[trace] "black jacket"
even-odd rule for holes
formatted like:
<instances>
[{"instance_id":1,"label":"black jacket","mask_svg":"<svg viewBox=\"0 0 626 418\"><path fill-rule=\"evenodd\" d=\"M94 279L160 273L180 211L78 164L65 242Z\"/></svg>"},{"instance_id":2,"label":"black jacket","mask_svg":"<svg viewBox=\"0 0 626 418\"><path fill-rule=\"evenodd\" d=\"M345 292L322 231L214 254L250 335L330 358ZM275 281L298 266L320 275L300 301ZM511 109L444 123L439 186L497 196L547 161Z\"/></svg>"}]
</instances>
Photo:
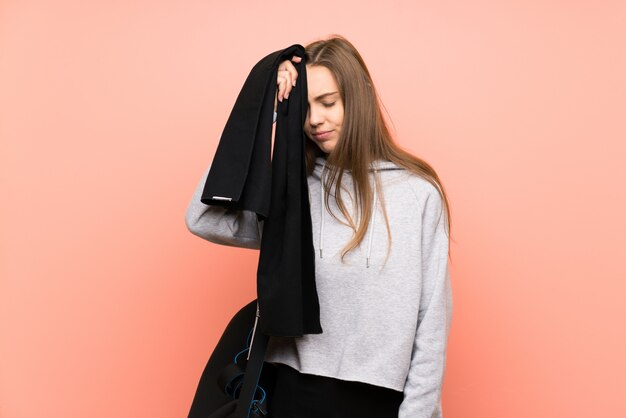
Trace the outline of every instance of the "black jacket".
<instances>
[{"instance_id":1,"label":"black jacket","mask_svg":"<svg viewBox=\"0 0 626 418\"><path fill-rule=\"evenodd\" d=\"M256 212L258 219L264 220L257 274L257 291L260 313L258 328L266 335L285 336L322 333L319 315L319 302L315 282L314 251L312 237L312 229L304 153L305 134L303 129L308 103L305 50L300 44L269 54L255 65L248 76L231 112L221 137L206 181L201 199L203 203ZM271 138L278 65L285 60L290 60L295 54L303 59L298 63L292 62L298 71L297 83L290 93L289 98L279 102L273 154L271 159Z\"/></svg>"}]
</instances>

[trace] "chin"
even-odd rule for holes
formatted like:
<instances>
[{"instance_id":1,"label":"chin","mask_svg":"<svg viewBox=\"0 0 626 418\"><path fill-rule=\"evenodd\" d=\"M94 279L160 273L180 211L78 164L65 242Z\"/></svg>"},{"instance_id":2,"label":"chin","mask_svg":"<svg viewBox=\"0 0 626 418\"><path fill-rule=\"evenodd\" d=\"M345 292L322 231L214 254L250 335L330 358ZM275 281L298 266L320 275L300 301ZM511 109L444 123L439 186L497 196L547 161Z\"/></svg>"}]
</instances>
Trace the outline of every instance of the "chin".
<instances>
[{"instance_id":1,"label":"chin","mask_svg":"<svg viewBox=\"0 0 626 418\"><path fill-rule=\"evenodd\" d=\"M334 145L330 144L322 144L318 146L323 152L327 154L331 152L334 148Z\"/></svg>"}]
</instances>

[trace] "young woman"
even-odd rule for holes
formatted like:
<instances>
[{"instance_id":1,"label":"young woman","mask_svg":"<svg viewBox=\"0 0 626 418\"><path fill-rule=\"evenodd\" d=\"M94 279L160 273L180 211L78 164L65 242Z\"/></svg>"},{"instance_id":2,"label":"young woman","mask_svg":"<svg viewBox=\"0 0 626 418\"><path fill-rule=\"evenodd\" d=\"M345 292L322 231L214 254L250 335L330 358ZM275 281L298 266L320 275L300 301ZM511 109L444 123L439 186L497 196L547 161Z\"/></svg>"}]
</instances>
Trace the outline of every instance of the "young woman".
<instances>
[{"instance_id":1,"label":"young woman","mask_svg":"<svg viewBox=\"0 0 626 418\"><path fill-rule=\"evenodd\" d=\"M384 121L371 77L361 56L352 44L343 37L335 36L306 45L308 109L304 130L307 136L306 159L315 252L315 273L323 333L292 337L271 337L264 361L277 365L277 379L269 406L270 417L279 418L316 417L434 418L442 416L441 395L452 310L452 297L448 264L450 230L448 200L436 172L429 164L395 145ZM192 233L215 243L248 248L260 248L262 224L253 212L231 210L201 203L200 197L210 166L198 185L186 212L186 225ZM277 100L287 100L298 75L292 62L287 60L278 65Z\"/></svg>"}]
</instances>

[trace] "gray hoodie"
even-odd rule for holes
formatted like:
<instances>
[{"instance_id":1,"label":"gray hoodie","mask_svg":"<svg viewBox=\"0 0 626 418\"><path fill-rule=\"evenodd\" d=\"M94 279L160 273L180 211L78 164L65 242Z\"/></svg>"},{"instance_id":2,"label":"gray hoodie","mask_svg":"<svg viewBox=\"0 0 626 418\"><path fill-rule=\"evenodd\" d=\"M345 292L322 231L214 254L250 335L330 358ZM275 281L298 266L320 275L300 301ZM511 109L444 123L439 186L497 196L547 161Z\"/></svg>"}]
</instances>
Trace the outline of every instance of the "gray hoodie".
<instances>
[{"instance_id":1,"label":"gray hoodie","mask_svg":"<svg viewBox=\"0 0 626 418\"><path fill-rule=\"evenodd\" d=\"M370 179L375 192L373 203L375 209L363 241L340 261L341 248L351 239L353 232L336 204L332 189L329 201L331 210L343 223L336 220L323 206L323 183L321 179L326 160L318 156L313 174L308 177L314 246L316 252L315 271L323 333L305 335L301 337L271 337L265 361L289 365L301 372L352 381L358 381L405 392L398 418L437 418L442 416L441 395L452 312L452 295L448 262L448 239L445 228L442 200L435 187L420 177L388 161L375 161L370 169ZM259 249L263 221L258 221L254 212L228 210L221 207L203 205L200 198L209 167L198 185L186 212L186 224L190 232L214 243L254 249ZM352 177L347 170L342 181L342 198L355 223L352 201ZM381 207L381 194L384 199L390 226L392 242L387 262L387 230ZM375 170L380 176L383 190L376 190L373 178Z\"/></svg>"}]
</instances>

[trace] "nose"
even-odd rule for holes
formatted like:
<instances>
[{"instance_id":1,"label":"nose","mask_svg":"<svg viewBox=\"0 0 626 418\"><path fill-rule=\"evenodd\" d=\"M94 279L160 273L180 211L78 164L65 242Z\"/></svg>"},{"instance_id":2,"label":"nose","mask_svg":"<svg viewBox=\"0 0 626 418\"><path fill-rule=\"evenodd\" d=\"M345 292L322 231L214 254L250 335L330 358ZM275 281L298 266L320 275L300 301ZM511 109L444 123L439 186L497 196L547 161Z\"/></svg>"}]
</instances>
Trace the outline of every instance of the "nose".
<instances>
[{"instance_id":1,"label":"nose","mask_svg":"<svg viewBox=\"0 0 626 418\"><path fill-rule=\"evenodd\" d=\"M323 112L318 109L314 106L310 106L308 110L309 120L309 124L312 126L316 126L322 123L323 121Z\"/></svg>"}]
</instances>

